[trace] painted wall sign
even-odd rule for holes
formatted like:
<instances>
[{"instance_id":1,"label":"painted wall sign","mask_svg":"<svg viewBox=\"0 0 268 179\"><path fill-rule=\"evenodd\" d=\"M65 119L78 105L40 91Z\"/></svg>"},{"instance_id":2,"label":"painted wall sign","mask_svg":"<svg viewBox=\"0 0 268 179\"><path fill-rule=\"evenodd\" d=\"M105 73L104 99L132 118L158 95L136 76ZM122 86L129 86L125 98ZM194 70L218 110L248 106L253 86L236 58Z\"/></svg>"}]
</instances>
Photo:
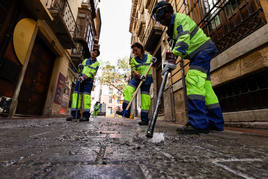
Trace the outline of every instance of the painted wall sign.
<instances>
[{"instance_id":1,"label":"painted wall sign","mask_svg":"<svg viewBox=\"0 0 268 179\"><path fill-rule=\"evenodd\" d=\"M61 73L59 73L58 81L55 95L54 99L54 103L61 105L62 103L64 91L66 79L65 76Z\"/></svg>"}]
</instances>

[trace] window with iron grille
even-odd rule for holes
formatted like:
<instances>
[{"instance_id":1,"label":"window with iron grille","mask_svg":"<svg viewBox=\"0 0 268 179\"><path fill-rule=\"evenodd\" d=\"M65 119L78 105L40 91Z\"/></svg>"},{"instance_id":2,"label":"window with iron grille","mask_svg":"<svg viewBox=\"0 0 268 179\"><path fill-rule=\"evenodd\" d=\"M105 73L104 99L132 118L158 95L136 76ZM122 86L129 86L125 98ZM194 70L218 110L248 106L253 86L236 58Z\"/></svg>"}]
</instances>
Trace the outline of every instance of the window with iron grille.
<instances>
[{"instance_id":1,"label":"window with iron grille","mask_svg":"<svg viewBox=\"0 0 268 179\"><path fill-rule=\"evenodd\" d=\"M217 86L214 90L218 97L222 108L223 112L230 112L250 110L263 109L268 109L268 70L264 69L253 74L243 77L234 80L228 83L223 85Z\"/></svg>"},{"instance_id":2,"label":"window with iron grille","mask_svg":"<svg viewBox=\"0 0 268 179\"><path fill-rule=\"evenodd\" d=\"M241 40L267 23L259 0L184 0L183 5L185 9L185 13L191 17L204 31L208 36L210 36L217 46L220 52L225 50L236 43Z\"/></svg>"},{"instance_id":3,"label":"window with iron grille","mask_svg":"<svg viewBox=\"0 0 268 179\"><path fill-rule=\"evenodd\" d=\"M94 44L94 37L93 39L94 34L93 33L90 25L88 25L87 38L88 47L90 51L93 50Z\"/></svg>"},{"instance_id":4,"label":"window with iron grille","mask_svg":"<svg viewBox=\"0 0 268 179\"><path fill-rule=\"evenodd\" d=\"M109 88L109 94L112 95L113 93L113 88Z\"/></svg>"}]
</instances>

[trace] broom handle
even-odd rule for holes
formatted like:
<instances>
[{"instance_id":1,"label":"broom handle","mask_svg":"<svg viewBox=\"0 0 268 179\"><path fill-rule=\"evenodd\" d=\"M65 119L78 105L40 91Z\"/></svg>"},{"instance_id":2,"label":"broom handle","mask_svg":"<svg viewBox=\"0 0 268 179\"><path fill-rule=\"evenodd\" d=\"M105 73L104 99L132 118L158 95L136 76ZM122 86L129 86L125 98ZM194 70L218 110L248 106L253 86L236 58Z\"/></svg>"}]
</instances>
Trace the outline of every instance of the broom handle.
<instances>
[{"instance_id":1,"label":"broom handle","mask_svg":"<svg viewBox=\"0 0 268 179\"><path fill-rule=\"evenodd\" d=\"M141 80L138 86L133 94L132 98L129 103L126 109L127 111L129 109L131 105L133 100L134 100L134 98L137 94L139 89L141 86L143 82L143 80ZM153 64L153 63L152 61L145 74L146 78L148 74Z\"/></svg>"}]
</instances>

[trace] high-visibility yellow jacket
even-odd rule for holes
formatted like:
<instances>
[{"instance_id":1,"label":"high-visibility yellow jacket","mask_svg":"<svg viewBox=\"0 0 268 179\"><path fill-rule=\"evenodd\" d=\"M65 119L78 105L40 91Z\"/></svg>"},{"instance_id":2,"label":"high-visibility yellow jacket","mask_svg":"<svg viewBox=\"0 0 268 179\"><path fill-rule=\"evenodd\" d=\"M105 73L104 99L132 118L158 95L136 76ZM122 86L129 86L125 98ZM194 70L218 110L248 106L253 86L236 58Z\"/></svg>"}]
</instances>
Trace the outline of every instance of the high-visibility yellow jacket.
<instances>
[{"instance_id":1,"label":"high-visibility yellow jacket","mask_svg":"<svg viewBox=\"0 0 268 179\"><path fill-rule=\"evenodd\" d=\"M175 55L181 56L182 58L186 58L190 59L196 55L199 52L206 48L209 44L211 40L206 35L189 16L179 13L177 13L172 16L171 22L168 29L168 35L174 40L176 41L175 46L172 51Z\"/></svg>"},{"instance_id":2,"label":"high-visibility yellow jacket","mask_svg":"<svg viewBox=\"0 0 268 179\"><path fill-rule=\"evenodd\" d=\"M94 78L96 74L99 67L99 63L96 59L92 60L89 58L86 59L82 62L83 66L84 66L82 71L82 75L85 75L89 77L90 78Z\"/></svg>"},{"instance_id":3,"label":"high-visibility yellow jacket","mask_svg":"<svg viewBox=\"0 0 268 179\"><path fill-rule=\"evenodd\" d=\"M132 71L136 70L138 72L142 75L146 75L145 74L148 68L152 61L152 55L148 54L144 54L143 57L143 59L141 59L138 57L132 58L130 63ZM152 70L150 69L149 73L148 71L148 76L152 76Z\"/></svg>"}]
</instances>

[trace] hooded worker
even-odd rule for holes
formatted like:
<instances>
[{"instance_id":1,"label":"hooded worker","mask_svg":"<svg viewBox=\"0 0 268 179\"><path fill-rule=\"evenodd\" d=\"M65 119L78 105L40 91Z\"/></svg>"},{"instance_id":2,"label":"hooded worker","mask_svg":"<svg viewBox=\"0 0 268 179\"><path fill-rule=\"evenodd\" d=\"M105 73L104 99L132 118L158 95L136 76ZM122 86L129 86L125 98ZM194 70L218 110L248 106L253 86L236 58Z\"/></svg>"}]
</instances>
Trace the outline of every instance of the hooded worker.
<instances>
[{"instance_id":1,"label":"hooded worker","mask_svg":"<svg viewBox=\"0 0 268 179\"><path fill-rule=\"evenodd\" d=\"M100 53L98 49L94 49L90 54L90 57L83 60L82 64L79 64L79 69L81 69L81 74L78 79L75 86L74 92L72 95L72 106L71 113L72 117L65 119L69 121L76 118L81 120L79 121L89 121L90 116L91 96L91 91L93 86L94 78L99 68L99 63L96 58ZM80 110L82 98L83 98L83 116L81 119L81 115Z\"/></svg>"},{"instance_id":2,"label":"hooded worker","mask_svg":"<svg viewBox=\"0 0 268 179\"><path fill-rule=\"evenodd\" d=\"M133 72L134 76L123 91L124 99L123 106L122 104L123 111L117 111L116 113L125 117L129 118L130 116L130 109L126 110L127 107L132 98L133 94L138 86L141 80L144 80L143 84L142 84L140 89L141 93L141 122L139 122L139 125L148 125L149 119L148 120L148 115L151 103L150 91L150 87L153 81L152 74L152 70L150 69L146 77L145 74L150 65L154 60L151 54L146 54L145 55L143 46L139 43L136 42L131 46L133 53L135 57L132 58L130 62L132 72Z\"/></svg>"},{"instance_id":3,"label":"hooded worker","mask_svg":"<svg viewBox=\"0 0 268 179\"><path fill-rule=\"evenodd\" d=\"M210 78L210 61L218 53L216 46L197 24L187 15L180 13L174 13L171 4L165 1L161 1L156 4L152 13L154 20L159 22L168 28L167 33L169 37L175 41L175 46L172 51L176 55L190 60L190 68L186 77L187 101L188 114L189 122L183 127L177 130L184 132L189 131L202 132L206 133L210 130L224 131L224 122L220 105L217 97L213 90Z\"/></svg>"}]
</instances>

